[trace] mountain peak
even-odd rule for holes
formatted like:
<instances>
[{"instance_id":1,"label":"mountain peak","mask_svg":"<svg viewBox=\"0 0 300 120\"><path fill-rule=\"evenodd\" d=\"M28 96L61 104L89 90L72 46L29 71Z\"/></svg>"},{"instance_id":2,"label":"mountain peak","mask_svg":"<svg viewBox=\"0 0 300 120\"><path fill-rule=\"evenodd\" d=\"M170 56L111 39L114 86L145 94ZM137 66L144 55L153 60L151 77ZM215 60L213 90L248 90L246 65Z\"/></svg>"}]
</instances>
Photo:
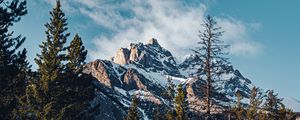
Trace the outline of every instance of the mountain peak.
<instances>
[{"instance_id":1,"label":"mountain peak","mask_svg":"<svg viewBox=\"0 0 300 120\"><path fill-rule=\"evenodd\" d=\"M147 43L131 43L128 47L119 49L111 60L99 60L87 64L84 68L84 73L93 75L98 80L101 85L105 86L105 89L101 87L100 92L104 91L103 94L109 98L112 102L107 102L121 106L129 106L130 96L136 94L141 101L142 106L138 107L145 112L144 117L153 115L153 109L149 105L160 105L164 106L167 105L164 101L164 97L161 96L161 93L166 90L167 81L167 77L171 77L175 84L184 84L187 95L187 99L189 103L193 103L190 110L196 114L203 112L203 105L204 99L202 99L204 94L202 90L205 86L204 62L201 59L199 55L193 54L188 55L182 63L177 63L171 52L161 46L155 38L151 38ZM229 100L234 102L236 91L240 91L245 98L249 97L252 86L251 81L244 77L242 75L239 71L233 68L233 66L224 64L219 67L218 70L219 77L216 77L214 83L215 89L220 93L216 97L221 100L214 103L213 109L217 112L222 110L221 106L226 106ZM127 112L123 109L116 109L125 114L120 117L115 118L121 119ZM298 101L293 103L298 104Z\"/></svg>"},{"instance_id":2,"label":"mountain peak","mask_svg":"<svg viewBox=\"0 0 300 120\"><path fill-rule=\"evenodd\" d=\"M156 38L151 38L148 42L147 44L139 43L131 43L128 48L122 48L117 51L117 53L112 59L113 62L118 64L124 66L132 64L139 64L139 66L150 71L160 71L169 75L179 75L179 72L176 66L177 65L170 51L167 50L160 46Z\"/></svg>"},{"instance_id":3,"label":"mountain peak","mask_svg":"<svg viewBox=\"0 0 300 120\"><path fill-rule=\"evenodd\" d=\"M117 63L121 65L124 65L128 63L128 60L130 55L130 51L126 48L120 48L117 52L115 56L114 55L113 60L116 64Z\"/></svg>"},{"instance_id":4,"label":"mountain peak","mask_svg":"<svg viewBox=\"0 0 300 120\"><path fill-rule=\"evenodd\" d=\"M158 39L152 38L148 40L148 43L149 45L160 46L157 40Z\"/></svg>"}]
</instances>

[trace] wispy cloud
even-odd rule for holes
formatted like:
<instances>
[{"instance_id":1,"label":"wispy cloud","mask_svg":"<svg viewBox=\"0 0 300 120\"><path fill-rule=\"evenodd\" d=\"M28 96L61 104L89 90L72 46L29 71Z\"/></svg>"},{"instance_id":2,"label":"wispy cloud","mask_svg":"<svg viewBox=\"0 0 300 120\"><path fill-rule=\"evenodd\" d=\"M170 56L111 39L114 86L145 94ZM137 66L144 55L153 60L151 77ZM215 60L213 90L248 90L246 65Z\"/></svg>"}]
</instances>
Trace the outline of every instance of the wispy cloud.
<instances>
[{"instance_id":1,"label":"wispy cloud","mask_svg":"<svg viewBox=\"0 0 300 120\"><path fill-rule=\"evenodd\" d=\"M247 24L243 22L236 19L230 18L217 18L217 20L219 24L223 29L225 32L222 38L227 44L231 45L230 50L229 50L231 54L239 56L252 56L256 55L261 51L262 47L263 46L259 43L251 39L251 36L249 35L250 29L252 29L256 31L260 29L261 25L258 23L253 23Z\"/></svg>"},{"instance_id":2,"label":"wispy cloud","mask_svg":"<svg viewBox=\"0 0 300 120\"><path fill-rule=\"evenodd\" d=\"M191 52L190 49L195 47L195 44L198 40L198 32L203 19L206 14L206 5L200 3L190 4L186 4L186 2L178 1L168 1L154 0L144 1L136 0L120 1L116 0L112 1L80 0L65 0L65 4L69 4L67 9L71 12L75 10L77 15L79 13L93 20L98 25L112 32L111 34L98 36L94 38L93 42L96 49L90 51L90 55L93 59L101 57L109 58L114 55L114 54L118 48L127 46L133 42L144 42L153 37L159 40L160 44L174 53L177 57L186 55L186 54ZM230 49L231 54L240 56L247 55L256 55L260 51L262 44L252 40L249 34L249 29L258 29L262 26L258 23L247 24L239 20L228 17L220 17L216 16L218 23L226 31L223 38L226 42L232 45Z\"/></svg>"}]
</instances>

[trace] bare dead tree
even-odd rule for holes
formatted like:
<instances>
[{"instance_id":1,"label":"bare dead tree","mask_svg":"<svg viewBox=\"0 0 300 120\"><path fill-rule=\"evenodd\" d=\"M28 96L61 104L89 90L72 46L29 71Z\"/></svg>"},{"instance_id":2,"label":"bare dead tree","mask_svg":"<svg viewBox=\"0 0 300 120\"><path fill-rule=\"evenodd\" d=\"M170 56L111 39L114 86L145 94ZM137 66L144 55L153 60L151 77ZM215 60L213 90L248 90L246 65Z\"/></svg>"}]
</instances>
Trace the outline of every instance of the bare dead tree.
<instances>
[{"instance_id":1,"label":"bare dead tree","mask_svg":"<svg viewBox=\"0 0 300 120\"><path fill-rule=\"evenodd\" d=\"M228 59L229 58L223 57L229 53L223 51L227 48L229 47L229 45L225 45L224 42L219 39L222 35L225 32L221 30L221 27L218 27L217 24L216 20L212 17L211 16L207 16L204 21L202 25L204 29L201 31L199 31L199 36L200 40L198 41L198 45L193 51L199 56L201 60L204 64L203 68L199 68L197 75L202 74L204 74L202 79L205 79L206 83L205 90L204 88L205 93L206 109L206 119L210 119L211 115L212 97L215 92L215 89L212 83L213 83L215 78L219 75L221 69L221 65L225 64L223 63L229 64Z\"/></svg>"}]
</instances>

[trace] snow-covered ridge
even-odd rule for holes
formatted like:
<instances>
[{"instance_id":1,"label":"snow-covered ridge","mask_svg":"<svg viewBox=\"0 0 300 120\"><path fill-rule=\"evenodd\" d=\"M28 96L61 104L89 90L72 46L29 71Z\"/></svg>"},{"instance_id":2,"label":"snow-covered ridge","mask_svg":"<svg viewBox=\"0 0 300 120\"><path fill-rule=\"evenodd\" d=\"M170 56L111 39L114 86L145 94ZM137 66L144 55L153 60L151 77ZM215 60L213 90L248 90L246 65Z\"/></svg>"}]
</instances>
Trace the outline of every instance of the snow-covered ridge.
<instances>
[{"instance_id":1,"label":"snow-covered ridge","mask_svg":"<svg viewBox=\"0 0 300 120\"><path fill-rule=\"evenodd\" d=\"M102 90L107 97L106 99L111 99L114 103L110 104L118 104L123 107L118 109L119 111L124 113L128 107L131 95L136 94L141 101L139 108L139 110L145 119L150 118L153 113L155 106L166 107L163 92L165 91L167 83L167 78L171 77L173 81L176 85L183 84L189 96L189 102L195 102L200 104L204 102L201 100L203 93L198 87L204 85L205 81L201 79L196 79L195 74L196 71L202 71L203 64L196 55L191 54L181 63L176 63L174 58L171 52L159 45L159 42L152 37L147 44L139 43L131 43L128 48L121 48L111 60L97 60L87 64L84 69L85 72L94 76L99 82L99 84L106 86L108 90ZM226 95L228 99L232 99L236 91L241 91L246 98L248 96L253 85L247 78L243 77L241 73L230 65L225 65L221 68L225 71L221 73L221 79L217 80L215 84L218 91ZM202 109L201 107L193 106L189 106L194 109ZM123 118L114 118L118 120ZM217 112L217 106L215 106Z\"/></svg>"},{"instance_id":2,"label":"snow-covered ridge","mask_svg":"<svg viewBox=\"0 0 300 120\"><path fill-rule=\"evenodd\" d=\"M294 98L288 97L286 98L285 99L284 97L283 102L286 108L292 109L294 112L300 112L300 101Z\"/></svg>"}]
</instances>

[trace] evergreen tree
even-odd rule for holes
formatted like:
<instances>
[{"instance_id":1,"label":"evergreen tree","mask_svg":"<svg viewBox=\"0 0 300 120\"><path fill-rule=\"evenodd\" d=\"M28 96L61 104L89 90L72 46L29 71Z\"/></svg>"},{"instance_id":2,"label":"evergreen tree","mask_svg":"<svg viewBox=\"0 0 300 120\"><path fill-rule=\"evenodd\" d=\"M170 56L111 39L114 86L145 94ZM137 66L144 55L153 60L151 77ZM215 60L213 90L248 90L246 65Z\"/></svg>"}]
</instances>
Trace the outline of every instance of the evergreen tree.
<instances>
[{"instance_id":1,"label":"evergreen tree","mask_svg":"<svg viewBox=\"0 0 300 120\"><path fill-rule=\"evenodd\" d=\"M166 116L166 120L174 120L175 119L174 110L172 109L170 110L168 110Z\"/></svg>"},{"instance_id":2,"label":"evergreen tree","mask_svg":"<svg viewBox=\"0 0 300 120\"><path fill-rule=\"evenodd\" d=\"M292 109L286 109L286 117L288 120L292 120L294 118L295 114Z\"/></svg>"},{"instance_id":3,"label":"evergreen tree","mask_svg":"<svg viewBox=\"0 0 300 120\"><path fill-rule=\"evenodd\" d=\"M186 93L183 91L182 84L179 84L178 88L177 89L177 94L175 98L175 106L176 116L176 120L187 120L188 118L188 105L186 99Z\"/></svg>"},{"instance_id":4,"label":"evergreen tree","mask_svg":"<svg viewBox=\"0 0 300 120\"><path fill-rule=\"evenodd\" d=\"M269 90L265 93L267 93L267 97L265 102L264 105L264 110L267 111L267 118L270 120L275 120L279 119L280 116L279 111L280 109L284 108L284 105L282 103L283 99L277 97L278 95L279 94L275 94L273 90Z\"/></svg>"},{"instance_id":5,"label":"evergreen tree","mask_svg":"<svg viewBox=\"0 0 300 120\"><path fill-rule=\"evenodd\" d=\"M17 116L14 116L14 112L18 107L18 97L22 96L24 93L26 85L26 81L30 66L26 59L26 55L27 51L25 49L18 51L26 39L20 35L14 37L14 31L10 31L10 29L13 25L21 20L21 17L27 14L26 1L24 0L13 0L15 1L7 0L0 0L0 72L0 114L0 119L12 119Z\"/></svg>"},{"instance_id":6,"label":"evergreen tree","mask_svg":"<svg viewBox=\"0 0 300 120\"><path fill-rule=\"evenodd\" d=\"M166 112L167 112L166 115L166 119L171 120L174 118L174 107L173 103L174 105L175 89L175 85L172 81L172 78L171 77L167 77L167 82L168 82L166 91L163 93L163 97L164 96L166 101L168 102L168 106Z\"/></svg>"},{"instance_id":7,"label":"evergreen tree","mask_svg":"<svg viewBox=\"0 0 300 120\"><path fill-rule=\"evenodd\" d=\"M233 112L234 114L235 112L235 116L237 120L241 120L245 119L244 116L245 111L242 105L241 101L243 98L239 91L237 93L236 91L237 102L233 109L232 108Z\"/></svg>"},{"instance_id":8,"label":"evergreen tree","mask_svg":"<svg viewBox=\"0 0 300 120\"><path fill-rule=\"evenodd\" d=\"M75 73L77 75L81 73L82 71L84 62L86 58L87 52L87 51L83 45L82 41L78 34L76 34L74 38L71 42L69 48L68 46L68 51L67 60L68 58L67 70L68 72Z\"/></svg>"},{"instance_id":9,"label":"evergreen tree","mask_svg":"<svg viewBox=\"0 0 300 120\"><path fill-rule=\"evenodd\" d=\"M65 66L63 63L66 59L65 52L67 48L65 45L67 38L70 34L66 33L67 29L67 20L64 13L62 12L61 7L60 1L57 1L56 6L50 13L51 17L50 22L45 25L47 29L45 33L46 33L46 41L42 42L40 46L42 50L41 54L37 54L38 58L34 59L38 66L38 72L40 77L37 84L38 84L36 88L39 89L40 93L41 100L40 104L41 119L57 119L61 117L61 110L64 106L65 99L64 97L65 91L64 87L63 74L65 71Z\"/></svg>"},{"instance_id":10,"label":"evergreen tree","mask_svg":"<svg viewBox=\"0 0 300 120\"><path fill-rule=\"evenodd\" d=\"M294 115L293 111L291 109L287 109L283 106L279 111L279 120L285 120L283 119L287 120L291 120Z\"/></svg>"},{"instance_id":11,"label":"evergreen tree","mask_svg":"<svg viewBox=\"0 0 300 120\"><path fill-rule=\"evenodd\" d=\"M254 120L258 119L258 110L260 106L262 103L262 99L263 97L261 93L259 88L257 87L253 87L251 91L250 98L249 97L250 101L250 102L247 108L246 112L246 116L248 120Z\"/></svg>"},{"instance_id":12,"label":"evergreen tree","mask_svg":"<svg viewBox=\"0 0 300 120\"><path fill-rule=\"evenodd\" d=\"M91 119L88 112L89 102L94 96L94 87L92 83L92 78L88 75L82 73L84 62L86 58L87 52L84 47L81 39L77 33L74 38L70 43L70 46L66 47L64 46L70 33L66 33L67 29L67 24L65 16L61 10L61 6L58 0L56 6L50 13L51 17L50 22L45 25L47 29L46 33L47 37L46 41L41 44L42 51L35 60L39 67L38 71L38 75L32 75L34 76L29 83L26 90L26 95L20 98L19 99L23 107L18 112L21 119Z\"/></svg>"},{"instance_id":13,"label":"evergreen tree","mask_svg":"<svg viewBox=\"0 0 300 120\"><path fill-rule=\"evenodd\" d=\"M64 79L63 84L65 90L64 95L65 99L64 100L64 106L61 110L61 116L59 116L63 119L87 119L89 118L88 113L82 113L82 111L88 109L89 105L89 101L93 100L94 94L94 87L92 83L92 79L90 79L88 75L82 73L83 66L85 62L87 51L83 45L82 41L78 34L77 33L72 41L71 41L70 45L67 50L68 50L67 57L68 62L66 66L66 74Z\"/></svg>"},{"instance_id":14,"label":"evergreen tree","mask_svg":"<svg viewBox=\"0 0 300 120\"><path fill-rule=\"evenodd\" d=\"M37 87L38 87L35 80L34 81L34 77L31 77L25 91L25 95L17 99L20 103L20 107L21 106L16 112L17 119L24 119L29 120L27 119L35 120L41 118L41 116L42 116L40 111L41 109L41 105L40 107L42 100L40 94Z\"/></svg>"},{"instance_id":15,"label":"evergreen tree","mask_svg":"<svg viewBox=\"0 0 300 120\"><path fill-rule=\"evenodd\" d=\"M224 55L228 54L223 51L229 46L223 44L224 42L219 39L221 35L222 36L223 32L220 27L217 26L217 22L210 16L207 16L202 25L204 29L203 31L199 31L200 33L199 38L200 36L200 41L198 41L199 46L194 49L193 51L198 55L200 59L204 64L203 68L199 68L198 73L198 75L205 74L204 78L202 79L206 80L205 94L206 106L206 119L211 119L211 112L210 114L212 103L212 99L214 95L215 91L216 92L214 87L213 84L218 79L219 72L221 72L221 68L220 70L221 65L228 64L227 58L224 57Z\"/></svg>"},{"instance_id":16,"label":"evergreen tree","mask_svg":"<svg viewBox=\"0 0 300 120\"><path fill-rule=\"evenodd\" d=\"M126 120L139 120L140 116L138 111L138 107L139 101L138 103L138 98L134 95L132 98L131 104L127 115Z\"/></svg>"},{"instance_id":17,"label":"evergreen tree","mask_svg":"<svg viewBox=\"0 0 300 120\"><path fill-rule=\"evenodd\" d=\"M165 92L164 94L163 92L163 95L166 99L168 102L169 107L172 108L173 108L173 102L175 94L175 85L172 81L172 79L173 78L169 77L167 79L168 85L167 83L167 88Z\"/></svg>"},{"instance_id":18,"label":"evergreen tree","mask_svg":"<svg viewBox=\"0 0 300 120\"><path fill-rule=\"evenodd\" d=\"M70 34L71 33L66 33L67 29L67 19L65 18L65 14L63 13L61 9L61 5L59 1L57 1L56 6L50 13L51 16L50 23L48 23L44 26L47 28L46 33L45 31L47 39L39 46L42 50L41 54L37 54L38 58L35 59L35 61L39 67L38 71L40 74L41 78L40 80L42 89L44 90L45 94L48 94L49 86L50 85L54 82L55 83L59 79L61 79L61 76L60 76L63 72L65 66L64 66L62 62L66 59L66 55L63 52L67 49L65 45L67 38Z\"/></svg>"}]
</instances>

